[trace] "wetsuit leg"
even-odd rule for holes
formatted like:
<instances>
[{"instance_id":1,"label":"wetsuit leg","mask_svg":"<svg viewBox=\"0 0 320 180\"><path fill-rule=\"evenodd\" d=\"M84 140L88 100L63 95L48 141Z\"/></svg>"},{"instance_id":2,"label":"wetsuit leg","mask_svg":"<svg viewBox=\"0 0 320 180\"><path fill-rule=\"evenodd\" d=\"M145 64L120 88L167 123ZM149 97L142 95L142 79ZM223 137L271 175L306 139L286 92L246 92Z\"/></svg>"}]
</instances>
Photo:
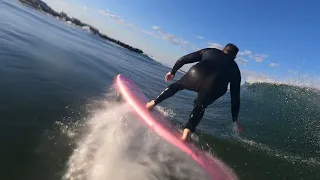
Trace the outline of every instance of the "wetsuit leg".
<instances>
[{"instance_id":1,"label":"wetsuit leg","mask_svg":"<svg viewBox=\"0 0 320 180\"><path fill-rule=\"evenodd\" d=\"M172 96L178 92L179 91L184 89L184 86L177 81L178 82L173 83L170 85L165 89L160 94L155 100L155 103L156 105L160 103L164 100Z\"/></svg>"},{"instance_id":2,"label":"wetsuit leg","mask_svg":"<svg viewBox=\"0 0 320 180\"><path fill-rule=\"evenodd\" d=\"M188 122L182 127L189 129L192 133L194 133L196 128L202 119L204 115L205 111L206 108L210 105L217 99L222 95L214 94L207 95L207 93L198 93L198 94L194 102L194 107L191 113L190 114Z\"/></svg>"}]
</instances>

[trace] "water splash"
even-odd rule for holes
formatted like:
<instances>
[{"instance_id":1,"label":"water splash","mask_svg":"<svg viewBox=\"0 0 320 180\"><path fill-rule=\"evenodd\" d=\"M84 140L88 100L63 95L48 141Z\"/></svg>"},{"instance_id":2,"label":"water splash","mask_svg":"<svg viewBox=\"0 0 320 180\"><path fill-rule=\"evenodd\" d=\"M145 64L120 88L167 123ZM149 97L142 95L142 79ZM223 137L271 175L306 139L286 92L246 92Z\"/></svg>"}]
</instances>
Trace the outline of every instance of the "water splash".
<instances>
[{"instance_id":1,"label":"water splash","mask_svg":"<svg viewBox=\"0 0 320 180\"><path fill-rule=\"evenodd\" d=\"M77 140L77 144L75 149L69 160L66 174L63 179L68 180L86 180L115 179L119 180L128 179L150 179L154 180L159 179L163 180L168 179L209 179L202 169L189 157L171 145L165 142L136 119L128 105L108 100L106 100L100 108L94 111L91 117L86 121L85 125L86 131L83 131L82 137ZM73 137L75 135L65 128L62 128L62 130Z\"/></svg>"}]
</instances>

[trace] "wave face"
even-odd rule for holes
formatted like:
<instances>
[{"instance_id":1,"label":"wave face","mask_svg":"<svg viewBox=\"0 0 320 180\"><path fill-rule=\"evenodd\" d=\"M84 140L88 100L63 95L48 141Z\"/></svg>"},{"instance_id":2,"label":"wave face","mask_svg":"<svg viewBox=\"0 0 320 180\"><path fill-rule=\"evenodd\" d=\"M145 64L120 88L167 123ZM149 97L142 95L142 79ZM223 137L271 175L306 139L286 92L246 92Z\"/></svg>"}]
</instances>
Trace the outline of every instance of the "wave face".
<instances>
[{"instance_id":1,"label":"wave face","mask_svg":"<svg viewBox=\"0 0 320 180\"><path fill-rule=\"evenodd\" d=\"M317 150L320 146L320 94L318 90L313 88L296 86L283 84L257 83L250 84L244 84L242 92L242 102L243 110L247 120L257 125L251 129L257 134L261 134L260 138L265 137L258 141L268 144L285 151L301 154L308 157L316 157Z\"/></svg>"}]
</instances>

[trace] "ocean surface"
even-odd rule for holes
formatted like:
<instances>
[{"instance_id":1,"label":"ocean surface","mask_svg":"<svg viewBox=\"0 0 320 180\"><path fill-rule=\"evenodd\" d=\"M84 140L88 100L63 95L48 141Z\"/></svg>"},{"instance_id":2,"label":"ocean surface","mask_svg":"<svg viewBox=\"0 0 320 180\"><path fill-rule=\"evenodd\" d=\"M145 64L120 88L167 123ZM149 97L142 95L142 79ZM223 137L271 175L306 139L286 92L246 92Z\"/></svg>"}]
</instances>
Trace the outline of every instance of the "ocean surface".
<instances>
[{"instance_id":1,"label":"ocean surface","mask_svg":"<svg viewBox=\"0 0 320 180\"><path fill-rule=\"evenodd\" d=\"M161 141L159 137L146 129L134 116L130 115L130 108L124 103L117 101L117 94L112 85L115 77L119 73L123 73L137 83L150 99L155 97L169 84L164 81L164 75L171 69L146 57L130 51L102 39L82 29L25 6L14 0L0 0L0 163L0 180L41 180L80 179L93 180L116 179L205 179L205 173L190 159L173 147ZM212 153L234 171L241 180L320 180L320 91L309 87L263 82L250 82L242 85L240 119L245 129L244 133L238 134L233 131L230 111L230 99L228 93L213 104L208 109L198 129L199 146ZM167 100L160 105L159 109L168 119L180 124L186 121L191 110L195 93L184 91Z\"/></svg>"}]
</instances>

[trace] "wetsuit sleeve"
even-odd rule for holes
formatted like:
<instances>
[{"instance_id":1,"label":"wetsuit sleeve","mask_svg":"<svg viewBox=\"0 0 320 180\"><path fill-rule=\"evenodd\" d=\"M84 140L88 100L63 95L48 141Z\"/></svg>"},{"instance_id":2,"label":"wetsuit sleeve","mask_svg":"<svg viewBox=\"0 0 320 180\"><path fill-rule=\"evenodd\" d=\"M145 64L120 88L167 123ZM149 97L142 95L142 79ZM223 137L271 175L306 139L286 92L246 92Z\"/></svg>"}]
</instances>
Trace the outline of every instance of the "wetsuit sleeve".
<instances>
[{"instance_id":1,"label":"wetsuit sleeve","mask_svg":"<svg viewBox=\"0 0 320 180\"><path fill-rule=\"evenodd\" d=\"M206 49L202 49L198 51L188 54L178 59L174 66L173 67L171 71L171 74L175 74L183 65L187 64L201 61L202 57L202 53L209 48L204 48Z\"/></svg>"},{"instance_id":2,"label":"wetsuit sleeve","mask_svg":"<svg viewBox=\"0 0 320 180\"><path fill-rule=\"evenodd\" d=\"M232 117L233 121L237 121L238 116L240 107L240 92L241 80L241 76L240 71L237 65L234 65L237 67L233 69L232 76L230 81L230 85L231 103L231 109Z\"/></svg>"}]
</instances>

